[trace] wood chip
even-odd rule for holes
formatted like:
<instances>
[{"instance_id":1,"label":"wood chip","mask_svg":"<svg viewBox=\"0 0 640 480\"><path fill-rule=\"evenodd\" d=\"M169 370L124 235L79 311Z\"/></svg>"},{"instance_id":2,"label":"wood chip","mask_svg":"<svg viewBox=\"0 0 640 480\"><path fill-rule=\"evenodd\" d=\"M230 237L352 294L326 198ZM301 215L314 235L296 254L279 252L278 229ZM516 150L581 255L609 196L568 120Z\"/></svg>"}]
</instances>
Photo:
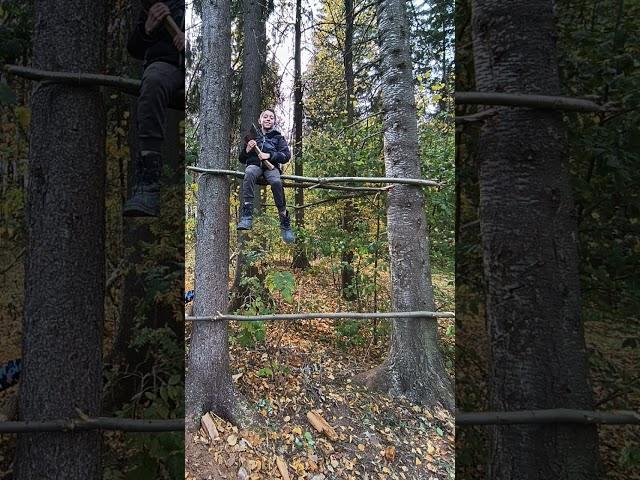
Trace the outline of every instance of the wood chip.
<instances>
[{"instance_id":1,"label":"wood chip","mask_svg":"<svg viewBox=\"0 0 640 480\"><path fill-rule=\"evenodd\" d=\"M287 464L285 462L280 456L276 457L276 464L281 476L284 480L290 480L290 476L289 476Z\"/></svg>"},{"instance_id":2,"label":"wood chip","mask_svg":"<svg viewBox=\"0 0 640 480\"><path fill-rule=\"evenodd\" d=\"M201 422L202 427L212 441L219 438L219 433L209 412L202 417Z\"/></svg>"},{"instance_id":3,"label":"wood chip","mask_svg":"<svg viewBox=\"0 0 640 480\"><path fill-rule=\"evenodd\" d=\"M338 435L334 429L328 423L322 416L312 411L308 411L306 415L308 420L315 429L319 432L324 434L328 438L333 441L338 440Z\"/></svg>"}]
</instances>

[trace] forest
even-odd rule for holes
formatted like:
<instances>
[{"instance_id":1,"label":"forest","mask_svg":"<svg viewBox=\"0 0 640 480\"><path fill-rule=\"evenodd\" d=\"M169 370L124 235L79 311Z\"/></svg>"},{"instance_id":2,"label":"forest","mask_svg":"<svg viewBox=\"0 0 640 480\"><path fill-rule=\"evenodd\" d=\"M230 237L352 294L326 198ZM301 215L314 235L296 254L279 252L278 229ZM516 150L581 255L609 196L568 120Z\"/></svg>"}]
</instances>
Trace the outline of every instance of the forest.
<instances>
[{"instance_id":1,"label":"forest","mask_svg":"<svg viewBox=\"0 0 640 480\"><path fill-rule=\"evenodd\" d=\"M518 478L562 478L569 471L578 478L636 478L638 470L638 379L638 246L638 91L638 6L630 1L584 1L538 5L471 1L456 3L456 196L456 407L459 412L496 411L522 411L529 422L538 409L573 408L601 413L631 410L620 426L605 421L566 423L559 417L550 425L471 426L458 424L456 434L456 474L462 478L507 478L518 471ZM461 92L479 92L554 95L568 103L555 111L497 106L506 104L471 105L458 100ZM588 110L577 107L580 102L592 103Z\"/></svg>"},{"instance_id":2,"label":"forest","mask_svg":"<svg viewBox=\"0 0 640 480\"><path fill-rule=\"evenodd\" d=\"M194 296L187 313L187 373L186 382L186 478L323 478L454 478L452 401L454 328L452 317L434 320L377 318L374 313L413 310L454 311L454 228L453 5L443 2L390 2L386 5L330 0L315 4L303 2L231 2L231 15L224 19L224 7L194 4L189 33L186 145L188 172L186 180L186 287ZM293 244L283 242L271 188L264 186L256 197L251 231L235 231L242 215L241 178L206 171L245 171L237 156L244 137L266 108L275 110L276 127L288 141L294 158L283 166L285 195L296 238ZM388 12L396 20L404 18L409 33L406 45L380 46ZM401 120L393 120L392 92L406 62L406 94L416 102L402 102ZM418 187L364 182L381 176L432 179L434 186ZM401 145L393 146L392 122L416 121ZM411 206L412 221L404 227L392 215L394 199ZM224 78L226 60L217 58L228 44L232 68L226 91L214 78ZM317 312L318 320L269 320L269 316ZM227 311L232 325L206 324L205 317ZM410 337L419 338L418 357L411 357ZM321 183L327 177L347 177L342 183ZM359 319L334 312L362 312ZM385 370L399 385L388 387ZM401 60L392 60L396 50L407 52ZM411 165L404 176L394 165ZM431 358L421 364L425 345ZM394 250L388 244L411 243ZM398 64L400 72L384 76ZM231 361L226 361L227 335ZM404 305L402 297L417 296ZM339 317L322 320L322 313ZM389 367L399 362L398 374Z\"/></svg>"},{"instance_id":3,"label":"forest","mask_svg":"<svg viewBox=\"0 0 640 480\"><path fill-rule=\"evenodd\" d=\"M516 1L364 0L168 0L159 6L146 1L4 0L0 14L0 479L328 479L577 478L637 479L640 462L638 312L640 307L639 174L638 4L624 0ZM149 46L153 30L168 38L173 84L163 104L162 146L141 134L149 84L149 58L132 53L131 35ZM149 180L160 215L130 216L131 198L144 191ZM253 197L247 196L250 167L266 166Z\"/></svg>"},{"instance_id":4,"label":"forest","mask_svg":"<svg viewBox=\"0 0 640 480\"><path fill-rule=\"evenodd\" d=\"M127 52L127 42L142 9L141 2L3 2L0 8L0 114L2 118L0 203L1 207L0 247L2 286L0 294L0 366L17 365L0 391L0 478L103 478L107 479L182 478L184 474L184 342L183 327L184 108L177 103L169 110L164 151L168 169L178 175L177 180L169 181L163 201L163 217L158 221L123 218L123 204L131 188L136 147L135 127L142 63ZM51 22L35 22L45 14Z\"/></svg>"}]
</instances>

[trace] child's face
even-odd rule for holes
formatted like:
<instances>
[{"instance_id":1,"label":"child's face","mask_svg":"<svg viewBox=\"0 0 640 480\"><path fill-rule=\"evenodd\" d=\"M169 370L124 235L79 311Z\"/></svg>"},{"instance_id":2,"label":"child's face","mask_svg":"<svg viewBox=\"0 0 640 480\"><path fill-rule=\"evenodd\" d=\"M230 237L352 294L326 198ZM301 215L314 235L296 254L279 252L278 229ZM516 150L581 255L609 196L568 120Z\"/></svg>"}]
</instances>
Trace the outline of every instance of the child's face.
<instances>
[{"instance_id":1,"label":"child's face","mask_svg":"<svg viewBox=\"0 0 640 480\"><path fill-rule=\"evenodd\" d=\"M275 121L275 115L270 111L263 111L260 117L260 124L264 129L269 130L274 127Z\"/></svg>"}]
</instances>

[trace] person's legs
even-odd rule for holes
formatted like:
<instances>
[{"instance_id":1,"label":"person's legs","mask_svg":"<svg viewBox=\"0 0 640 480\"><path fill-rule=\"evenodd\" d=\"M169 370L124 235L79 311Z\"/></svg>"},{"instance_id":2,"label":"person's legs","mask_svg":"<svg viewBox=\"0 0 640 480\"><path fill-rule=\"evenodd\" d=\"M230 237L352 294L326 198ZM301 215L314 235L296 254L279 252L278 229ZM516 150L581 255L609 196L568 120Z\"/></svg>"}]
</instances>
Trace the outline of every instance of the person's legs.
<instances>
[{"instance_id":1,"label":"person's legs","mask_svg":"<svg viewBox=\"0 0 640 480\"><path fill-rule=\"evenodd\" d=\"M275 203L279 213L282 214L286 212L286 205L284 193L284 189L282 184L281 177L280 173L278 169L272 170L265 170L263 174L267 182L271 187L272 192Z\"/></svg>"},{"instance_id":2,"label":"person's legs","mask_svg":"<svg viewBox=\"0 0 640 480\"><path fill-rule=\"evenodd\" d=\"M265 178L271 187L275 203L279 213L281 232L282 237L285 243L292 243L295 241L295 237L291 228L291 224L289 215L287 211L286 206L284 191L279 170L276 169L272 170L265 170L264 175Z\"/></svg>"},{"instance_id":3,"label":"person's legs","mask_svg":"<svg viewBox=\"0 0 640 480\"><path fill-rule=\"evenodd\" d=\"M137 127L138 147L140 151L151 151L160 152L164 138L167 110L169 103L176 93L184 87L184 72L174 65L163 62L154 62L144 70L141 89L137 105Z\"/></svg>"},{"instance_id":4,"label":"person's legs","mask_svg":"<svg viewBox=\"0 0 640 480\"><path fill-rule=\"evenodd\" d=\"M241 216L237 228L239 230L249 230L252 226L252 220L253 204L255 196L255 190L258 178L264 173L261 167L254 165L248 165L245 170L245 174L242 186L242 200L243 204L241 210Z\"/></svg>"},{"instance_id":5,"label":"person's legs","mask_svg":"<svg viewBox=\"0 0 640 480\"><path fill-rule=\"evenodd\" d=\"M137 105L137 127L138 149L135 165L135 185L132 191L132 197L124 204L124 216L157 216L159 212L159 195L162 161L160 153L165 132L166 113L168 105L172 98L184 86L184 74L178 67L164 62L155 62L147 67L143 73L142 84Z\"/></svg>"}]
</instances>

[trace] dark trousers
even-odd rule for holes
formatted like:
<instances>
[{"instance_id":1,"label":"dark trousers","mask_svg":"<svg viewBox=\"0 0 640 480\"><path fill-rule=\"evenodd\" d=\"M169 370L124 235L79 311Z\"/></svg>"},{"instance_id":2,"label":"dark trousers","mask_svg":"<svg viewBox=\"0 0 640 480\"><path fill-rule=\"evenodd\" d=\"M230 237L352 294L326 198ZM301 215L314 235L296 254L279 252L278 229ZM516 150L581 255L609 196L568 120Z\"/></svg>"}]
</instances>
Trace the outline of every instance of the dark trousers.
<instances>
[{"instance_id":1,"label":"dark trousers","mask_svg":"<svg viewBox=\"0 0 640 480\"><path fill-rule=\"evenodd\" d=\"M245 170L245 175L242 188L243 200L244 203L253 203L255 195L255 191L258 178L262 175L270 186L273 194L274 200L279 212L283 212L286 208L285 196L280 174L278 169L271 170L254 165L248 165Z\"/></svg>"},{"instance_id":2,"label":"dark trousers","mask_svg":"<svg viewBox=\"0 0 640 480\"><path fill-rule=\"evenodd\" d=\"M145 68L142 79L142 84L137 105L137 133L139 145L139 151L151 151L160 152L165 133L166 114L168 105L173 97L184 87L184 72L176 66L165 62L154 62Z\"/></svg>"}]
</instances>

